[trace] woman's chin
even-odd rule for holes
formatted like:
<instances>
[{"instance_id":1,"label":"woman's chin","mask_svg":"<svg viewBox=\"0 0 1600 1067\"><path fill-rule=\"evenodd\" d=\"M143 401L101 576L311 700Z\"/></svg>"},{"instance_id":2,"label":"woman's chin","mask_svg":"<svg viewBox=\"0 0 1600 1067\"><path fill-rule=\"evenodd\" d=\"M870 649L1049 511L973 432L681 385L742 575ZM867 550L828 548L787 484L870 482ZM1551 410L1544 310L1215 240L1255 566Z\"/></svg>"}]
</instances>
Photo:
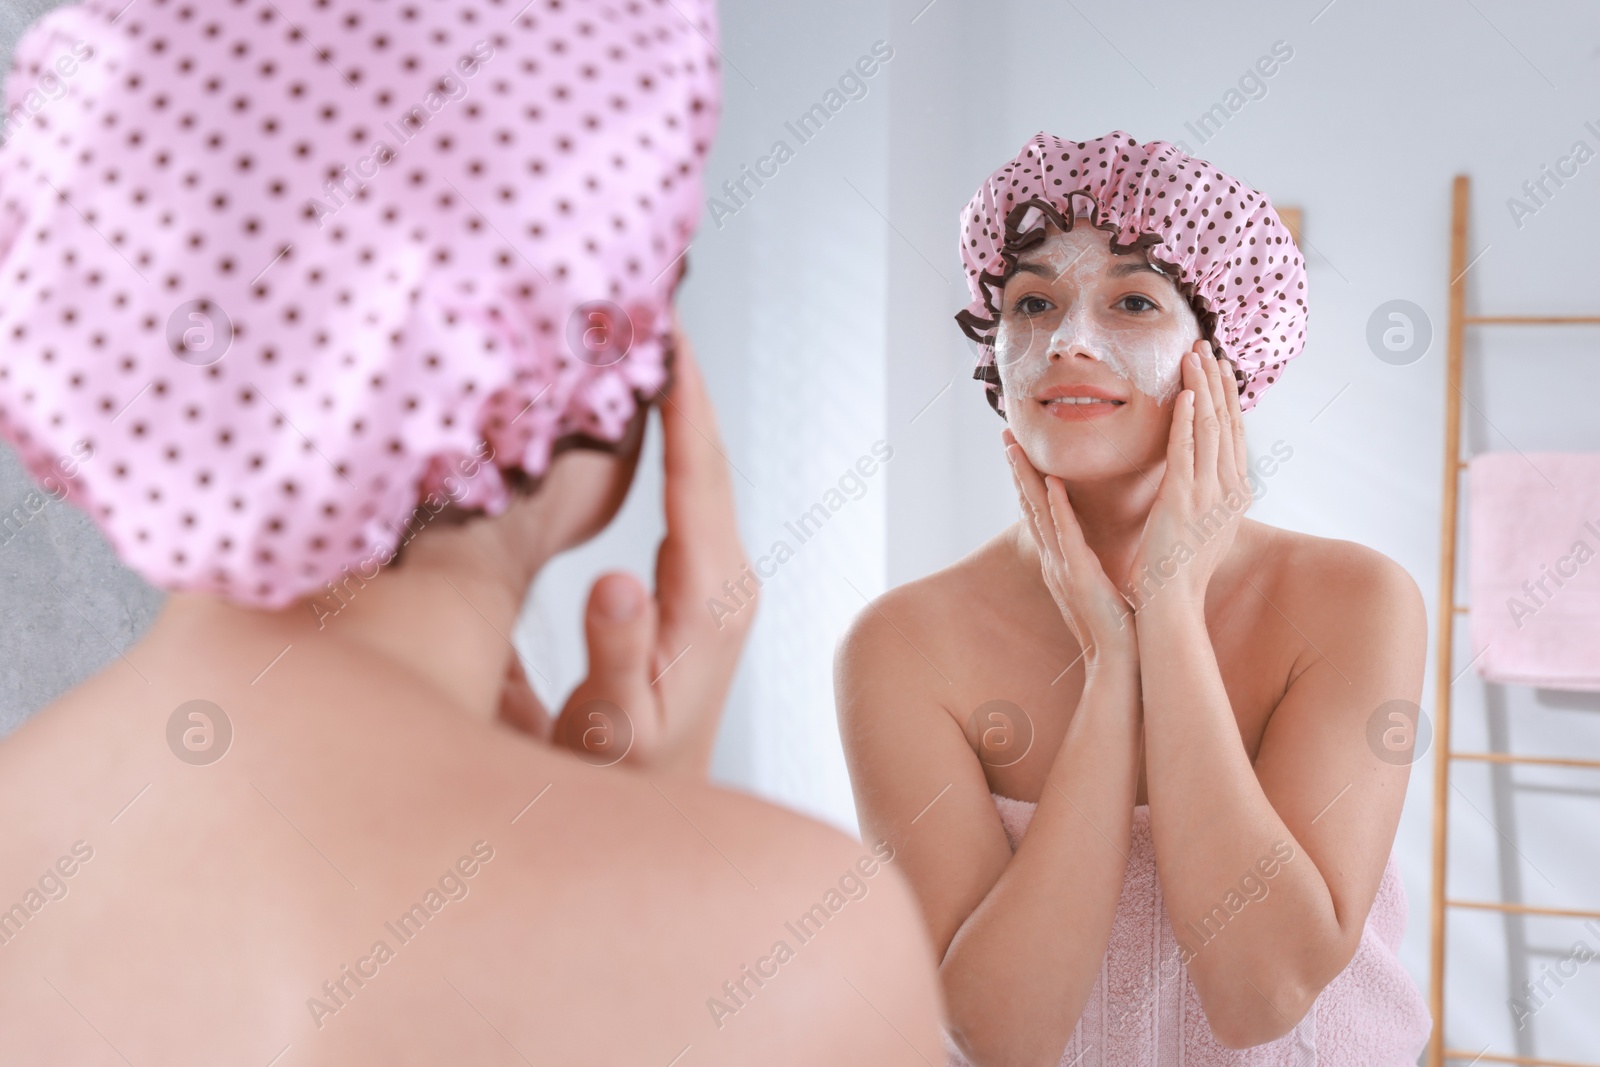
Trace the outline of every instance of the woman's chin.
<instances>
[{"instance_id":1,"label":"woman's chin","mask_svg":"<svg viewBox=\"0 0 1600 1067\"><path fill-rule=\"evenodd\" d=\"M1042 448L1023 446L1030 462L1041 475L1054 476L1069 484L1084 484L1125 473L1128 464L1108 448L1103 449L1109 456L1101 455L1102 447L1078 448L1056 444Z\"/></svg>"},{"instance_id":2,"label":"woman's chin","mask_svg":"<svg viewBox=\"0 0 1600 1067\"><path fill-rule=\"evenodd\" d=\"M1032 466L1042 474L1055 476L1070 484L1081 484L1123 476L1145 460L1146 449L1141 441L1122 435L1108 435L1091 426L1058 423L1051 419L1047 424L1031 426L1013 426L1013 433Z\"/></svg>"}]
</instances>

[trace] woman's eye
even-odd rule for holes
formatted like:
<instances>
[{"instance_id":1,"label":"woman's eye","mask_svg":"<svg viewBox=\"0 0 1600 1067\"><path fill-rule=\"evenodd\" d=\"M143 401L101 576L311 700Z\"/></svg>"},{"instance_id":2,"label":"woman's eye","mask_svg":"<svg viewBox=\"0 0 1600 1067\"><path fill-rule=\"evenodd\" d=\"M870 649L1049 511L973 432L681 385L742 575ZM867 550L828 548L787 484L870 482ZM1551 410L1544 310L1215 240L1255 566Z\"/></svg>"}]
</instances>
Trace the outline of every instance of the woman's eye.
<instances>
[{"instance_id":1,"label":"woman's eye","mask_svg":"<svg viewBox=\"0 0 1600 1067\"><path fill-rule=\"evenodd\" d=\"M1018 300L1015 306L1016 310L1024 314L1040 314L1051 306L1048 301L1038 296L1025 296Z\"/></svg>"},{"instance_id":2,"label":"woman's eye","mask_svg":"<svg viewBox=\"0 0 1600 1067\"><path fill-rule=\"evenodd\" d=\"M1142 313L1157 308L1155 302L1146 297L1136 294L1131 294L1120 301L1125 309L1137 313Z\"/></svg>"}]
</instances>

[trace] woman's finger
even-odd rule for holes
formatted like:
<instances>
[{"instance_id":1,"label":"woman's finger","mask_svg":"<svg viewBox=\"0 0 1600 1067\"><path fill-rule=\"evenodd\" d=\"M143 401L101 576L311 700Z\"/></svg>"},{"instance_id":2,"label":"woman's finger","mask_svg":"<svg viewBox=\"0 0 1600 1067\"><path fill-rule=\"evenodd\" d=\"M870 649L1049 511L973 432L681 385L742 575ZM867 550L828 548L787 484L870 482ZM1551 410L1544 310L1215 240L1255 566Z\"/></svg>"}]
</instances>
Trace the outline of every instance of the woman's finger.
<instances>
[{"instance_id":1,"label":"woman's finger","mask_svg":"<svg viewBox=\"0 0 1600 1067\"><path fill-rule=\"evenodd\" d=\"M1099 561L1088 547L1062 480L1055 476L1047 476L1045 480L1049 509L1058 549L1064 561L1066 572L1070 575L1090 575L1100 567Z\"/></svg>"},{"instance_id":2,"label":"woman's finger","mask_svg":"<svg viewBox=\"0 0 1600 1067\"><path fill-rule=\"evenodd\" d=\"M1006 447L1006 456L1012 472L1023 517L1047 567L1050 559L1050 549L1041 524L1040 508L1030 496L1017 461L1016 454L1021 452L1019 445L1011 444Z\"/></svg>"},{"instance_id":3,"label":"woman's finger","mask_svg":"<svg viewBox=\"0 0 1600 1067\"><path fill-rule=\"evenodd\" d=\"M1215 476L1222 486L1229 487L1236 485L1232 419L1226 403L1225 388L1222 381L1223 369L1221 358L1207 341L1201 360L1207 384L1207 389L1213 415L1216 421L1216 443L1217 453L1214 466Z\"/></svg>"},{"instance_id":4,"label":"woman's finger","mask_svg":"<svg viewBox=\"0 0 1600 1067\"><path fill-rule=\"evenodd\" d=\"M1222 380L1224 370L1223 357L1210 342L1205 342L1205 347L1202 353L1202 367L1205 371L1211 396L1213 409L1217 414L1223 426L1227 426L1226 400L1225 389Z\"/></svg>"},{"instance_id":5,"label":"woman's finger","mask_svg":"<svg viewBox=\"0 0 1600 1067\"><path fill-rule=\"evenodd\" d=\"M1007 445L1005 451L1006 458L1013 480L1013 484L1016 491L1020 516L1037 535L1037 520L1034 507L1029 500L1022 484L1021 477L1011 453L1011 446Z\"/></svg>"},{"instance_id":6,"label":"woman's finger","mask_svg":"<svg viewBox=\"0 0 1600 1067\"><path fill-rule=\"evenodd\" d=\"M666 479L665 508L669 533L718 535L718 540L737 540L729 463L723 449L714 409L691 344L681 332L674 334L674 362L672 386L660 395L664 440L663 457Z\"/></svg>"},{"instance_id":7,"label":"woman's finger","mask_svg":"<svg viewBox=\"0 0 1600 1067\"><path fill-rule=\"evenodd\" d=\"M650 672L656 649L656 606L649 593L637 579L623 572L612 572L601 576L592 587L585 614L585 632L588 665L587 696L607 699L635 713L649 701Z\"/></svg>"},{"instance_id":8,"label":"woman's finger","mask_svg":"<svg viewBox=\"0 0 1600 1067\"><path fill-rule=\"evenodd\" d=\"M1007 446L1007 453L1032 513L1034 534L1041 554L1047 565L1058 568L1064 566L1057 535L1051 515L1044 478L1037 469L1033 467L1022 448L1012 438Z\"/></svg>"},{"instance_id":9,"label":"woman's finger","mask_svg":"<svg viewBox=\"0 0 1600 1067\"><path fill-rule=\"evenodd\" d=\"M1047 481L1053 519L1068 573L1083 577L1097 589L1083 588L1085 609L1098 610L1109 604L1110 615L1106 618L1115 620L1118 629L1123 629L1128 616L1126 596L1107 575L1099 558L1088 545L1062 480L1052 476ZM1090 639L1095 630L1091 629L1083 638Z\"/></svg>"},{"instance_id":10,"label":"woman's finger","mask_svg":"<svg viewBox=\"0 0 1600 1067\"><path fill-rule=\"evenodd\" d=\"M1226 403L1230 414L1232 431L1232 440L1235 468L1241 483L1248 484L1248 453L1239 395L1238 381L1233 363L1230 359L1225 366L1224 379Z\"/></svg>"},{"instance_id":11,"label":"woman's finger","mask_svg":"<svg viewBox=\"0 0 1600 1067\"><path fill-rule=\"evenodd\" d=\"M1205 365L1210 359L1208 343L1199 341L1190 368L1190 387L1193 392L1193 417L1192 432L1194 443L1193 475L1200 484L1216 481L1219 427Z\"/></svg>"},{"instance_id":12,"label":"woman's finger","mask_svg":"<svg viewBox=\"0 0 1600 1067\"><path fill-rule=\"evenodd\" d=\"M1211 374L1217 396L1216 405L1220 427L1219 432L1218 479L1226 501L1237 500L1240 514L1249 505L1250 493L1240 449L1242 441L1241 422L1228 398L1234 383L1230 365L1220 354L1212 361Z\"/></svg>"},{"instance_id":13,"label":"woman's finger","mask_svg":"<svg viewBox=\"0 0 1600 1067\"><path fill-rule=\"evenodd\" d=\"M1163 479L1163 486L1169 478L1177 485L1186 489L1193 482L1195 474L1195 437L1194 433L1195 411L1195 389L1187 388L1180 393L1175 406L1167 453L1167 470Z\"/></svg>"},{"instance_id":14,"label":"woman's finger","mask_svg":"<svg viewBox=\"0 0 1600 1067\"><path fill-rule=\"evenodd\" d=\"M657 605L640 582L624 572L603 574L591 588L585 616L588 673L569 698L555 729L555 742L574 749L587 758L599 759L607 755L613 734L624 736L642 752L652 749L660 727L657 699L649 684L657 647ZM596 729L597 713L605 720L604 729ZM621 721L611 722L620 712Z\"/></svg>"},{"instance_id":15,"label":"woman's finger","mask_svg":"<svg viewBox=\"0 0 1600 1067\"><path fill-rule=\"evenodd\" d=\"M715 595L725 581L739 579L748 564L739 539L728 461L722 447L712 404L691 346L681 333L675 335L674 383L662 396L660 411L663 430L665 538L658 556L657 586L663 637L669 643L683 644L681 631L711 622L702 607L706 594Z\"/></svg>"}]
</instances>

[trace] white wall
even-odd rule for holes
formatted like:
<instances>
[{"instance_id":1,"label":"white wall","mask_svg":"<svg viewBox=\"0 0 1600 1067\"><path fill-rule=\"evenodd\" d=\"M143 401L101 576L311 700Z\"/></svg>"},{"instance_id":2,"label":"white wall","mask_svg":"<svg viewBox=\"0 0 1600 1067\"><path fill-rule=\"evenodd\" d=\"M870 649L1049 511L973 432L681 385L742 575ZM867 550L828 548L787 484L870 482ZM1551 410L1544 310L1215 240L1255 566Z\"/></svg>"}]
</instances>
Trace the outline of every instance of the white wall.
<instances>
[{"instance_id":1,"label":"white wall","mask_svg":"<svg viewBox=\"0 0 1600 1067\"><path fill-rule=\"evenodd\" d=\"M1470 298L1481 311L1600 313L1600 160L1590 163L1519 229L1504 202L1582 139L1599 150L1600 42L1600 8L1593 4L1457 0L1147 3L946 0L780 5L742 0L723 4L726 114L709 173L712 186L739 174L877 38L890 42L895 58L734 217L702 224L682 305L712 379L734 463L747 546L756 555L879 437L896 449L888 467L772 580L718 753L720 778L854 828L833 722L827 658L842 624L865 596L947 564L1008 523L1015 505L996 445L1000 424L969 377L972 355L950 317L966 301L955 251L957 212L980 180L1038 129L1084 139L1119 127L1142 139L1172 139L1304 212L1312 307L1309 346L1246 421L1253 451L1283 440L1295 449L1252 512L1262 522L1368 544L1405 565L1436 612L1450 177L1464 171L1475 181ZM1600 774L1490 773L1470 765L1454 773L1451 894L1600 910ZM1536 978L1580 937L1600 951L1600 938L1572 920L1521 922L1459 911L1451 915L1449 1045L1579 1060L1600 1052L1600 963L1584 967L1519 1034L1510 1021L1508 975ZM1469 336L1467 436L1472 449L1599 450L1600 330L1493 328ZM1600 702L1591 697L1486 688L1470 670L1455 684L1457 749L1512 745L1521 752L1600 754ZM607 540L545 581L535 602L563 627L562 661L579 662L569 616L596 560L632 556L643 567L655 538L651 481ZM1432 754L1417 765L1396 846L1412 908L1403 961L1426 987ZM1422 360L1401 368L1377 360L1365 342L1368 315L1392 298L1417 302L1433 320L1434 344ZM1281 39L1294 56L1205 143L1187 127ZM1431 654L1423 708L1435 708Z\"/></svg>"}]
</instances>

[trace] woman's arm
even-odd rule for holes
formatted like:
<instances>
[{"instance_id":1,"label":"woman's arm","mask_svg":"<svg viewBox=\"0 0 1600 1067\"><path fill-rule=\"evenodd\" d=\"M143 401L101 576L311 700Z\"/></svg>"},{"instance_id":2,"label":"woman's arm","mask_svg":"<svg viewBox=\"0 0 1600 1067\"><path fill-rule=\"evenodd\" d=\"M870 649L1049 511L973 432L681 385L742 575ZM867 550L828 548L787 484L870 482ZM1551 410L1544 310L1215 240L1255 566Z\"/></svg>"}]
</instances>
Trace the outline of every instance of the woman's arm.
<instances>
[{"instance_id":1,"label":"woman's arm","mask_svg":"<svg viewBox=\"0 0 1600 1067\"><path fill-rule=\"evenodd\" d=\"M1351 544L1284 561L1277 583L1259 574L1246 596L1293 628L1304 644L1252 767L1218 669L1202 609L1210 573L1225 553L1249 494L1241 479L1245 454L1234 378L1207 357L1184 368L1195 402L1179 404L1166 473L1136 566L1150 559L1177 559L1177 572L1138 613L1149 797L1157 867L1169 916L1215 1035L1232 1048L1261 1044L1290 1031L1354 954L1392 843L1408 776L1408 761L1388 759L1369 740L1367 722L1387 701L1419 699L1426 644L1426 618L1420 594L1404 570L1372 551ZM1198 529L1211 531L1191 553L1178 550Z\"/></svg>"},{"instance_id":2,"label":"woman's arm","mask_svg":"<svg viewBox=\"0 0 1600 1067\"><path fill-rule=\"evenodd\" d=\"M1062 482L1040 476L1007 433L1006 438L1024 516L1048 588L1084 655L1084 689L1054 758L1028 831L1013 857L991 800L986 777L959 724L940 701L951 699L950 684L911 643L916 604L895 621L899 598L892 595L861 617L841 648L836 673L841 724L864 834L889 840L919 897L941 965L951 1037L978 1064L1037 1064L1058 1059L1091 991L1107 946L1124 878L1140 761L1139 652L1131 614L1084 541Z\"/></svg>"},{"instance_id":3,"label":"woman's arm","mask_svg":"<svg viewBox=\"0 0 1600 1067\"><path fill-rule=\"evenodd\" d=\"M1090 994L1105 955L1124 880L1139 765L1139 672L1136 660L1091 668L1067 733L1058 749L1027 834L1004 870L952 937L940 967L952 1034L978 1065L1054 1063L1066 1044Z\"/></svg>"},{"instance_id":4,"label":"woman's arm","mask_svg":"<svg viewBox=\"0 0 1600 1067\"><path fill-rule=\"evenodd\" d=\"M1347 965L1357 946L1391 847L1405 793L1409 764L1384 760L1368 742L1367 721L1387 701L1419 698L1427 637L1424 605L1415 584L1399 565L1355 547L1298 580L1321 588L1316 599L1263 590L1259 595L1307 635L1311 648L1271 717L1253 768L1244 748L1199 609L1177 601L1152 603L1139 617L1152 832L1165 904L1215 1035L1237 1049L1274 1040L1299 1022L1323 988Z\"/></svg>"},{"instance_id":5,"label":"woman's arm","mask_svg":"<svg viewBox=\"0 0 1600 1067\"><path fill-rule=\"evenodd\" d=\"M920 904L940 966L950 1036L976 1065L1053 1063L1060 1055L1091 991L1104 955L1123 880L1138 770L1138 661L1103 664L1088 673L1082 698L1055 759L1028 832L1013 857L979 760L969 746L958 720L938 702L947 687L901 634L911 623L892 593L860 615L840 647L836 667L837 700L842 734L864 840L888 841Z\"/></svg>"}]
</instances>

